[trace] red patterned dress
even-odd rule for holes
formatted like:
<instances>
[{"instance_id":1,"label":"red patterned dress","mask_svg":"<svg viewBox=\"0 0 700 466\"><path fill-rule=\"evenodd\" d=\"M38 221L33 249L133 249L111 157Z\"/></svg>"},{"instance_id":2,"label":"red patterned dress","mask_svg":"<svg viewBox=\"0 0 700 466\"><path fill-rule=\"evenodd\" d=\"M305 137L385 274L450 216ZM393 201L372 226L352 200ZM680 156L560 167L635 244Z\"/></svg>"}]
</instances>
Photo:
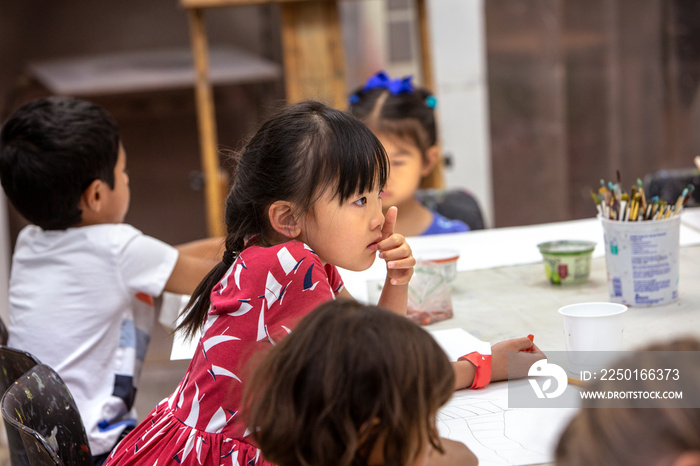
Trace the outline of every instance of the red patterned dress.
<instances>
[{"instance_id":1,"label":"red patterned dress","mask_svg":"<svg viewBox=\"0 0 700 466\"><path fill-rule=\"evenodd\" d=\"M278 341L291 331L298 321L320 304L334 298L344 286L337 270L332 264L324 266L316 254L301 242L291 241L268 248L253 246L246 248L212 291L209 315L195 354L183 379L173 394L162 402L115 448L106 465L164 466L169 465L267 465L249 436L249 432L238 414L246 372L244 368L251 355L262 347Z\"/></svg>"}]
</instances>

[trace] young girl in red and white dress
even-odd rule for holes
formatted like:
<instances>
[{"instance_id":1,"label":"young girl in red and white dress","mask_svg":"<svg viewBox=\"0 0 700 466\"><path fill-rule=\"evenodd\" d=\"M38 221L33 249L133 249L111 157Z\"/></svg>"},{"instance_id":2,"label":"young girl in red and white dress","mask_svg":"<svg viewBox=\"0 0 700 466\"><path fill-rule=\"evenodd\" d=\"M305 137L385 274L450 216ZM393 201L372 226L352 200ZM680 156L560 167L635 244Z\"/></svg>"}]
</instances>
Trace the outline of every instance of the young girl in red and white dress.
<instances>
[{"instance_id":1,"label":"young girl in red and white dress","mask_svg":"<svg viewBox=\"0 0 700 466\"><path fill-rule=\"evenodd\" d=\"M162 402L116 447L106 465L252 465L269 464L260 454L241 415L241 398L248 375L244 369L250 357L262 348L278 342L292 330L298 321L320 304L338 297L350 298L335 266L357 271L368 269L377 255L386 261L388 276L378 305L402 315L406 313L408 286L415 261L404 237L393 232L397 214L395 207L383 215L380 194L388 176L389 165L386 153L376 137L362 123L345 113L311 101L288 106L264 123L237 157L233 184L226 201L227 235L223 259L197 287L179 328L192 337L202 330L202 336L183 380L171 396ZM487 376L492 366L483 364L480 377L474 362L462 361L455 364L456 387L471 386L476 379L487 380L498 376L496 366L504 368L508 353L494 352L494 376ZM517 350L532 345L528 339L511 340L506 349Z\"/></svg>"}]
</instances>

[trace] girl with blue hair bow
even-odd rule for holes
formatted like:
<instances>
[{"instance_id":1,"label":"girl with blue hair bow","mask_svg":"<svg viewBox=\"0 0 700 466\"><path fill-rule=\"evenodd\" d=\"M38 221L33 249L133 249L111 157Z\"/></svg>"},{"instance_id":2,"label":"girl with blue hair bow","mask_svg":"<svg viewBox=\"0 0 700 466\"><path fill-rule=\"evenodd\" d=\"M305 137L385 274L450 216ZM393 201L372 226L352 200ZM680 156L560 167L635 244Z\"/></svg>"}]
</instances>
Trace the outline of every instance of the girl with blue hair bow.
<instances>
[{"instance_id":1,"label":"girl with blue hair bow","mask_svg":"<svg viewBox=\"0 0 700 466\"><path fill-rule=\"evenodd\" d=\"M382 195L384 210L396 205L401 215L396 224L396 230L405 236L414 236L467 231L471 228L464 221L449 219L427 207L415 196L418 188L438 187L442 182L439 163L440 152L437 143L437 131L435 117L436 98L429 90L413 85L411 76L394 79L382 71L369 78L365 85L350 96L350 112L361 120L377 135L390 158L390 177Z\"/></svg>"}]
</instances>

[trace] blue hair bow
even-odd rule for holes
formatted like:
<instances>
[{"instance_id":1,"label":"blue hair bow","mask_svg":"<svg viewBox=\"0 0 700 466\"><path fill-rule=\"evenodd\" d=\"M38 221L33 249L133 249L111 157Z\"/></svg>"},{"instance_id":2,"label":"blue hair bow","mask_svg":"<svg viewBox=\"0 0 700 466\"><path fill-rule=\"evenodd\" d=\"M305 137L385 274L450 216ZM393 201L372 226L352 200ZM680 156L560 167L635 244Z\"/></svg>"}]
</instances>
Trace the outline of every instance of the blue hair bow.
<instances>
[{"instance_id":1,"label":"blue hair bow","mask_svg":"<svg viewBox=\"0 0 700 466\"><path fill-rule=\"evenodd\" d=\"M391 94L396 95L404 93L413 93L412 74L403 78L391 79L387 73L383 71L381 71L369 78L362 91L367 91L378 88L386 88Z\"/></svg>"}]
</instances>

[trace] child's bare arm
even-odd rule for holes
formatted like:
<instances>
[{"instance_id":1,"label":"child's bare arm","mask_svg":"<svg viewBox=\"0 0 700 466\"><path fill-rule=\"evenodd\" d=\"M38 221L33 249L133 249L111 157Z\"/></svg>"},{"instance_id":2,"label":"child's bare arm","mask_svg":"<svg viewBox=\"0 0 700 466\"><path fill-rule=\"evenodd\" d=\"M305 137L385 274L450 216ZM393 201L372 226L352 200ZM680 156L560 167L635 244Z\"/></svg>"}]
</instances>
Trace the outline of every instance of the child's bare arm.
<instances>
[{"instance_id":1,"label":"child's bare arm","mask_svg":"<svg viewBox=\"0 0 700 466\"><path fill-rule=\"evenodd\" d=\"M175 246L179 253L178 259L172 272L165 286L165 291L183 294L192 294L199 283L213 267L219 263L223 254L224 248L224 239L220 238L211 238L194 241Z\"/></svg>"},{"instance_id":2,"label":"child's bare arm","mask_svg":"<svg viewBox=\"0 0 700 466\"><path fill-rule=\"evenodd\" d=\"M350 299L355 300L355 299L350 293L347 289L343 288L336 296L337 299Z\"/></svg>"},{"instance_id":3,"label":"child's bare arm","mask_svg":"<svg viewBox=\"0 0 700 466\"><path fill-rule=\"evenodd\" d=\"M225 247L224 245L225 237L215 237L213 238L207 238L193 241L174 246L181 254L203 258L212 260L217 262L221 260Z\"/></svg>"},{"instance_id":4,"label":"child's bare arm","mask_svg":"<svg viewBox=\"0 0 700 466\"><path fill-rule=\"evenodd\" d=\"M476 367L470 362L466 360L460 360L452 363L453 368L455 375L455 389L458 390L464 388L468 388L472 386L476 373Z\"/></svg>"},{"instance_id":5,"label":"child's bare arm","mask_svg":"<svg viewBox=\"0 0 700 466\"><path fill-rule=\"evenodd\" d=\"M538 360L545 357L544 353L527 337L522 337L503 341L492 346L491 351L491 381L498 381L519 378L526 376L529 368L533 364ZM455 372L455 389L467 388L472 386L476 372L476 367L470 362L466 360L460 360L453 363L453 368ZM509 369L508 365L510 352L515 353L510 362L515 365Z\"/></svg>"},{"instance_id":6,"label":"child's bare arm","mask_svg":"<svg viewBox=\"0 0 700 466\"><path fill-rule=\"evenodd\" d=\"M383 240L378 243L377 247L380 258L385 260L387 264L387 274L384 286L378 304L380 306L402 315L406 314L408 295L408 284L413 274L415 262L411 249L403 236L394 232L398 209L393 205L387 212L382 230Z\"/></svg>"}]
</instances>

